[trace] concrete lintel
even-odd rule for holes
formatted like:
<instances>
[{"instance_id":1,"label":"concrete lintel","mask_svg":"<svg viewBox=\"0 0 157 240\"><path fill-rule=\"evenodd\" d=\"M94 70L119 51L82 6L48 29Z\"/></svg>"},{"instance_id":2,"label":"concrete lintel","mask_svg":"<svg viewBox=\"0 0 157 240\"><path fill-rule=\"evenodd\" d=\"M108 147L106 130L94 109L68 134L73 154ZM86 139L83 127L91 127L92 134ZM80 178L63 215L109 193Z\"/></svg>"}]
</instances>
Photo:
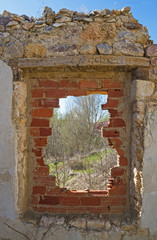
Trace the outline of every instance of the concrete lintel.
<instances>
[{"instance_id":1,"label":"concrete lintel","mask_svg":"<svg viewBox=\"0 0 157 240\"><path fill-rule=\"evenodd\" d=\"M133 68L138 67L149 67L150 63L150 60L146 58L140 57L120 56L112 56L92 55L93 56L88 55L84 56L67 56L63 57L43 58L33 58L29 59L29 58L18 59L17 62L17 67L22 69L25 68L49 67L66 66L79 66L77 67L86 66L101 66L114 67L118 66L125 67ZM9 65L12 65L11 61ZM15 66L15 61L14 64Z\"/></svg>"}]
</instances>

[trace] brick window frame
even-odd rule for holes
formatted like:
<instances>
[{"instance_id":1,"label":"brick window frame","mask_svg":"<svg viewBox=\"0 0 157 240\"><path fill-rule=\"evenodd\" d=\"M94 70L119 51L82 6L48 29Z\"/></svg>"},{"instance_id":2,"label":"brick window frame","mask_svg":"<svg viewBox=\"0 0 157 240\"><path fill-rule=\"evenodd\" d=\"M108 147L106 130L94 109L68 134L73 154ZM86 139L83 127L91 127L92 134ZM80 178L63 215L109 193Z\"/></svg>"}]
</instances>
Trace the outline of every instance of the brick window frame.
<instances>
[{"instance_id":1,"label":"brick window frame","mask_svg":"<svg viewBox=\"0 0 157 240\"><path fill-rule=\"evenodd\" d=\"M129 213L132 207L141 200L132 199L135 191L132 175L131 160L134 149L131 138L131 128L134 128L134 121L130 118L130 125L128 129L128 121L126 121L126 113L121 111L123 106L124 111L126 108L126 98L131 102L131 91L136 91L136 89L131 89L131 81L135 78L140 78L143 70L147 71L149 64L147 59L142 58L119 56L115 57L105 56L96 56L89 62L90 57L86 55L80 64L80 57L70 57L66 56L65 58L51 59L18 59L18 64L10 62L14 72L14 78L15 86L22 85L27 89L27 110L22 112L23 117L27 118L27 121L23 121L16 125L16 134L20 136L17 139L17 144L27 143L25 155L19 153L17 167L23 167L23 171L18 173L18 189L19 196L17 204L20 216L33 210L33 213L77 214L118 214ZM115 147L119 156L119 166L112 169L109 181L108 189L101 191L95 191L79 192L56 188L56 193L48 196L48 189L55 182L55 178L48 175L49 171L47 166L43 163L42 154L42 148L47 142L47 140L39 141L43 146L40 147L40 150L33 147L35 143L34 139L38 137L32 135L30 126L32 122L31 110L32 106L32 87L37 90L39 86L31 85L38 79L45 81L54 80L46 73L47 77L42 79L42 74L48 71L52 72L57 69L61 70L64 80L67 75L66 71L78 72L83 69L92 69L95 77L87 78L79 77L79 80L85 80L89 83L90 80L97 82L97 88L89 87L87 91L95 91L110 90L107 103L103 108L109 110L112 117L109 128L103 130L103 135L109 139L109 143ZM117 79L105 78L98 79L96 71L111 71L118 76L121 71L126 72L126 78L130 83L129 85L123 82L122 90L124 95L116 97L113 93L112 88L106 86L102 84L102 80L107 80L117 82ZM79 206L74 204L71 206L69 202L61 202L67 205L58 204L58 198L63 199L74 196L79 197L79 204L84 193L84 200L90 198L88 204ZM46 196L55 198L51 205L43 204ZM49 129L49 117L39 117L39 123L43 122L48 124ZM126 132L129 132L130 143L127 147L124 140ZM99 201L98 206L92 205L95 199ZM37 91L39 95L38 99L40 103L42 91ZM19 88L19 99L24 94ZM52 108L56 107L56 100L52 102ZM25 134L20 137L21 131L25 130ZM124 121L127 126L119 126ZM57 76L54 82L59 82ZM41 133L37 130L36 135ZM18 100L16 95L14 101ZM112 105L118 103L117 107ZM131 189L130 193L130 183L132 183ZM132 113L129 109L130 117ZM47 139L47 136L43 137L43 139ZM35 73L32 78L33 71ZM51 89L59 89L53 87ZM129 80L127 77L129 73ZM113 131L118 129L120 131ZM63 95L57 97L63 97ZM123 120L119 122L119 119ZM48 200L53 199L47 198Z\"/></svg>"},{"instance_id":2,"label":"brick window frame","mask_svg":"<svg viewBox=\"0 0 157 240\"><path fill-rule=\"evenodd\" d=\"M31 197L31 201L30 205L35 212L39 212L61 214L93 214L91 213L100 214L122 214L126 212L127 192L128 187L125 179L128 165L128 159L124 156L124 152L121 147L122 143L120 139L120 129L125 130L126 124L123 119L122 112L118 110L120 99L124 97L122 82L118 81L114 81L111 79L83 79L81 78L78 80L67 78L61 79L36 79L35 83L31 89L31 103L32 107L30 112L31 116L30 129L30 134L33 140L34 144L32 151L35 157L36 165L33 171L33 180L34 182ZM107 103L102 105L102 110L108 110L110 114L110 122L108 127L104 127L102 132L103 136L108 138L109 144L117 150L119 157L118 166L111 168L111 175L108 181L107 189L101 190L87 190L82 191L78 190L70 190L56 186L55 177L49 175L49 167L44 163L43 156L43 149L46 145L48 140L48 136L51 135L51 130L49 121L53 114L53 108L59 108L59 98L64 98L68 96L85 96L93 93L102 94L107 94L108 98Z\"/></svg>"}]
</instances>

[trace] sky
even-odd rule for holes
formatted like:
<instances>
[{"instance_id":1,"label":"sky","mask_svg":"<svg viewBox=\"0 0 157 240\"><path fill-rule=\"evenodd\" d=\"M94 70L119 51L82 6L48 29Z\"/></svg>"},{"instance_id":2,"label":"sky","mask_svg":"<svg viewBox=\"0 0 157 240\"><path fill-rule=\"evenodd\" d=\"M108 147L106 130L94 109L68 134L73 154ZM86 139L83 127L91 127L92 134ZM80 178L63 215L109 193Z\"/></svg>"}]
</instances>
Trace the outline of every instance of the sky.
<instances>
[{"instance_id":1,"label":"sky","mask_svg":"<svg viewBox=\"0 0 157 240\"><path fill-rule=\"evenodd\" d=\"M1 15L4 9L10 12L15 13L19 15L25 14L29 16L38 17L42 16L42 10L44 6L51 7L56 13L62 8L67 8L67 9L87 12L95 10L95 9L100 10L107 8L111 10L114 9L121 9L126 6L130 6L134 17L139 20L140 23L147 27L152 40L154 40L154 43L157 43L157 0L76 0L78 1L70 0L0 0L0 13Z\"/></svg>"}]
</instances>

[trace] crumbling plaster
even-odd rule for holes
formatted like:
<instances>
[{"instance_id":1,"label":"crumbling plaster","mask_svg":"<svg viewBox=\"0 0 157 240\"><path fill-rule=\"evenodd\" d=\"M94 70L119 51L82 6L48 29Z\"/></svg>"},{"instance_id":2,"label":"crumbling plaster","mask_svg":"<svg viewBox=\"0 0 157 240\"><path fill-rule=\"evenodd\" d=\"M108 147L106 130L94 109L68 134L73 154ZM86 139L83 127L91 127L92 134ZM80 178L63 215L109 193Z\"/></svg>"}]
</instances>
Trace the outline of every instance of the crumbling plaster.
<instances>
[{"instance_id":1,"label":"crumbling plaster","mask_svg":"<svg viewBox=\"0 0 157 240\"><path fill-rule=\"evenodd\" d=\"M16 169L15 154L16 150L15 147L14 130L14 126L12 120L12 96L13 92L12 85L13 84L12 79L13 77L11 68L7 64L0 60L0 80L1 84L0 91L0 128L0 135L1 139L0 144L0 211L2 217L11 218L15 218L16 214L15 211L15 207L14 192L16 188L15 183L16 173L15 169Z\"/></svg>"},{"instance_id":2,"label":"crumbling plaster","mask_svg":"<svg viewBox=\"0 0 157 240\"><path fill-rule=\"evenodd\" d=\"M141 225L144 227L149 227L150 231L154 233L155 232L157 231L157 210L156 206L157 200L157 146L157 104L153 103L147 106L146 118L145 121L146 121L146 125L144 135L144 146L145 152L144 150L143 167L143 207L141 221Z\"/></svg>"},{"instance_id":3,"label":"crumbling plaster","mask_svg":"<svg viewBox=\"0 0 157 240\"><path fill-rule=\"evenodd\" d=\"M23 17L4 11L0 19L0 54L2 61L0 61L0 113L1 117L0 126L0 162L0 239L20 239L24 238L31 239L63 239L83 240L94 239L107 240L157 240L157 212L156 208L157 202L157 189L156 185L157 175L156 147L157 123L157 109L156 105L157 97L156 85L157 75L156 67L157 63L157 46L152 44L147 29L140 24L133 18L128 7L120 11L110 10L96 11L88 15L78 13L63 9L56 15L50 8L46 8L42 18L38 19ZM28 139L28 124L27 120L28 112L26 104L28 100L28 78L35 71L45 73L49 67L53 73L55 67L65 75L69 71L79 71L83 68L90 72L95 69L103 71L103 67L107 67L109 71L126 70L132 73L131 95L133 108L132 109L131 156L132 180L130 184L130 190L132 212L137 211L138 218L125 217L122 222L118 215L111 218L100 216L83 217L76 218L72 216L68 218L60 216L53 216L45 215L35 218L24 219L23 214L28 205L27 194L31 190L27 184ZM28 77L24 79L22 71L27 73ZM127 95L130 94L130 83L128 89Z\"/></svg>"}]
</instances>

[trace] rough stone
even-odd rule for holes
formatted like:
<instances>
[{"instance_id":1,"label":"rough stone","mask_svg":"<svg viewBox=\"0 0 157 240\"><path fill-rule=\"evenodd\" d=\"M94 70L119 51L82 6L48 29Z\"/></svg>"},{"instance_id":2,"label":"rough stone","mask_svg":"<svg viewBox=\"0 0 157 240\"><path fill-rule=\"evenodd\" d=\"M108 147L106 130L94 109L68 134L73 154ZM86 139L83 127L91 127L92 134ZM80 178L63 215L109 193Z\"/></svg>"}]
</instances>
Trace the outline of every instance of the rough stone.
<instances>
[{"instance_id":1,"label":"rough stone","mask_svg":"<svg viewBox=\"0 0 157 240\"><path fill-rule=\"evenodd\" d=\"M144 99L149 97L154 93L155 87L155 83L149 81L141 80L134 80L131 85L131 97L133 101L136 100L144 100Z\"/></svg>"},{"instance_id":2,"label":"rough stone","mask_svg":"<svg viewBox=\"0 0 157 240\"><path fill-rule=\"evenodd\" d=\"M96 220L88 220L87 223L87 228L90 229L96 230L103 229L104 229L105 225L105 221L103 220L98 220L94 219Z\"/></svg>"},{"instance_id":3,"label":"rough stone","mask_svg":"<svg viewBox=\"0 0 157 240\"><path fill-rule=\"evenodd\" d=\"M6 17L11 16L11 13L5 10L4 10L2 14L2 16L6 16L4 17L8 16Z\"/></svg>"},{"instance_id":4,"label":"rough stone","mask_svg":"<svg viewBox=\"0 0 157 240\"><path fill-rule=\"evenodd\" d=\"M124 231L135 231L137 228L137 226L132 224L130 225L123 225L122 228Z\"/></svg>"},{"instance_id":5,"label":"rough stone","mask_svg":"<svg viewBox=\"0 0 157 240\"><path fill-rule=\"evenodd\" d=\"M68 15L72 16L74 12L65 8L61 9L60 9L58 13L59 14Z\"/></svg>"},{"instance_id":6,"label":"rough stone","mask_svg":"<svg viewBox=\"0 0 157 240\"><path fill-rule=\"evenodd\" d=\"M71 19L73 18L66 16L63 15L61 18L57 19L56 23L57 22L60 23L71 22Z\"/></svg>"},{"instance_id":7,"label":"rough stone","mask_svg":"<svg viewBox=\"0 0 157 240\"><path fill-rule=\"evenodd\" d=\"M148 228L139 228L141 229L137 229L137 233L144 236L148 237L149 236L149 232Z\"/></svg>"},{"instance_id":8,"label":"rough stone","mask_svg":"<svg viewBox=\"0 0 157 240\"><path fill-rule=\"evenodd\" d=\"M130 7L125 7L121 9L121 12L125 13L129 13L131 9Z\"/></svg>"},{"instance_id":9,"label":"rough stone","mask_svg":"<svg viewBox=\"0 0 157 240\"><path fill-rule=\"evenodd\" d=\"M138 235L125 236L121 239L123 240L149 240L148 237L137 234Z\"/></svg>"},{"instance_id":10,"label":"rough stone","mask_svg":"<svg viewBox=\"0 0 157 240\"><path fill-rule=\"evenodd\" d=\"M32 27L33 29L34 23L25 22L22 26L23 29L29 31Z\"/></svg>"},{"instance_id":11,"label":"rough stone","mask_svg":"<svg viewBox=\"0 0 157 240\"><path fill-rule=\"evenodd\" d=\"M123 26L129 29L141 29L142 27L142 25L138 23L124 23Z\"/></svg>"},{"instance_id":12,"label":"rough stone","mask_svg":"<svg viewBox=\"0 0 157 240\"><path fill-rule=\"evenodd\" d=\"M12 21L10 22L5 26L8 27L13 27L18 25L18 22L16 21Z\"/></svg>"},{"instance_id":13,"label":"rough stone","mask_svg":"<svg viewBox=\"0 0 157 240\"><path fill-rule=\"evenodd\" d=\"M157 90L153 95L152 97L156 100L157 100Z\"/></svg>"},{"instance_id":14,"label":"rough stone","mask_svg":"<svg viewBox=\"0 0 157 240\"><path fill-rule=\"evenodd\" d=\"M86 44L80 48L79 53L84 55L88 54L86 55L91 54L96 54L96 47L93 45Z\"/></svg>"},{"instance_id":15,"label":"rough stone","mask_svg":"<svg viewBox=\"0 0 157 240\"><path fill-rule=\"evenodd\" d=\"M60 27L67 25L64 23L55 23L54 22L53 27L57 28Z\"/></svg>"},{"instance_id":16,"label":"rough stone","mask_svg":"<svg viewBox=\"0 0 157 240\"><path fill-rule=\"evenodd\" d=\"M105 226L106 230L109 230L111 227L111 223L108 221L106 221Z\"/></svg>"},{"instance_id":17,"label":"rough stone","mask_svg":"<svg viewBox=\"0 0 157 240\"><path fill-rule=\"evenodd\" d=\"M80 219L73 220L72 219L69 223L70 226L78 228L85 229L87 225L86 220L87 219L82 218L78 218Z\"/></svg>"},{"instance_id":18,"label":"rough stone","mask_svg":"<svg viewBox=\"0 0 157 240\"><path fill-rule=\"evenodd\" d=\"M50 33L54 31L55 29L55 28L51 26L47 26L43 29L44 33Z\"/></svg>"},{"instance_id":19,"label":"rough stone","mask_svg":"<svg viewBox=\"0 0 157 240\"><path fill-rule=\"evenodd\" d=\"M42 14L44 18L49 19L50 19L54 20L55 16L55 12L50 8L46 6L45 8L44 6L43 13Z\"/></svg>"},{"instance_id":20,"label":"rough stone","mask_svg":"<svg viewBox=\"0 0 157 240\"><path fill-rule=\"evenodd\" d=\"M11 20L12 19L8 16L4 17L6 16L0 16L0 31L3 31L1 32L5 31L6 26Z\"/></svg>"},{"instance_id":21,"label":"rough stone","mask_svg":"<svg viewBox=\"0 0 157 240\"><path fill-rule=\"evenodd\" d=\"M48 51L48 55L51 56L52 54L52 57L55 53L59 55L60 53L61 55L66 53L67 51L68 53L68 55L74 55L74 52L77 51L77 46L75 44L71 45L67 44L60 44L58 45L49 47Z\"/></svg>"},{"instance_id":22,"label":"rough stone","mask_svg":"<svg viewBox=\"0 0 157 240\"><path fill-rule=\"evenodd\" d=\"M145 109L145 103L142 101L137 101L133 106L133 112L139 112L144 113Z\"/></svg>"},{"instance_id":23,"label":"rough stone","mask_svg":"<svg viewBox=\"0 0 157 240\"><path fill-rule=\"evenodd\" d=\"M149 57L156 57L157 55L157 44L153 44L153 45L147 48L146 51L146 56Z\"/></svg>"},{"instance_id":24,"label":"rough stone","mask_svg":"<svg viewBox=\"0 0 157 240\"><path fill-rule=\"evenodd\" d=\"M107 44L108 43L105 43L97 45L97 47L99 54L109 55L112 54L112 47Z\"/></svg>"},{"instance_id":25,"label":"rough stone","mask_svg":"<svg viewBox=\"0 0 157 240\"><path fill-rule=\"evenodd\" d=\"M143 45L146 44L149 38L149 34L146 32L142 30L140 30L136 32L132 32L128 30L124 31L125 30L119 32L117 37L119 41L124 41L139 43Z\"/></svg>"},{"instance_id":26,"label":"rough stone","mask_svg":"<svg viewBox=\"0 0 157 240\"><path fill-rule=\"evenodd\" d=\"M22 17L22 18L27 21L31 22L33 20L26 15L24 14L20 16Z\"/></svg>"},{"instance_id":27,"label":"rough stone","mask_svg":"<svg viewBox=\"0 0 157 240\"><path fill-rule=\"evenodd\" d=\"M23 49L21 44L15 44L17 45L13 44L10 44L10 45L4 48L4 56L7 58L19 58L23 57Z\"/></svg>"},{"instance_id":28,"label":"rough stone","mask_svg":"<svg viewBox=\"0 0 157 240\"><path fill-rule=\"evenodd\" d=\"M114 43L113 46L113 53L116 55L121 55L136 56L142 56L140 57L144 56L144 50L140 47L139 47L136 45L132 43L118 42L119 43Z\"/></svg>"},{"instance_id":29,"label":"rough stone","mask_svg":"<svg viewBox=\"0 0 157 240\"><path fill-rule=\"evenodd\" d=\"M43 45L39 44L29 44L25 46L24 49L24 55L26 58L41 57L45 57L46 55L46 49Z\"/></svg>"}]
</instances>

